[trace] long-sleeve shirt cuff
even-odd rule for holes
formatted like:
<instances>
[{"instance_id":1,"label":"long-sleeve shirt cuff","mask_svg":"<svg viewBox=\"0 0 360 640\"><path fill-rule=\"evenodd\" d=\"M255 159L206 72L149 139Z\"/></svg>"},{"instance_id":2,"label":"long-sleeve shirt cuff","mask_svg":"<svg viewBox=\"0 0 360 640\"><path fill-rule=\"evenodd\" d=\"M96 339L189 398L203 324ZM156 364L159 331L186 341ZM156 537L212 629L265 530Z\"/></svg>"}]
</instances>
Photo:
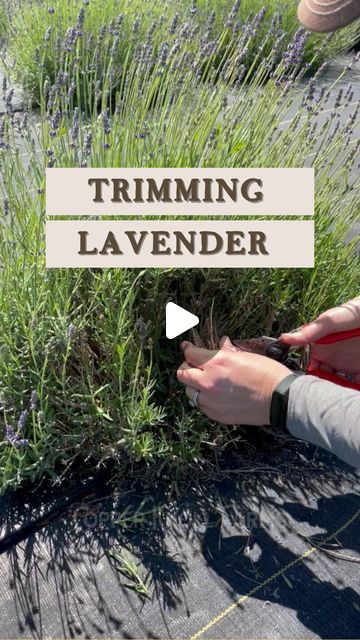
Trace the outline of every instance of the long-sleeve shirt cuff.
<instances>
[{"instance_id":1,"label":"long-sleeve shirt cuff","mask_svg":"<svg viewBox=\"0 0 360 640\"><path fill-rule=\"evenodd\" d=\"M303 375L296 380L290 385L287 421L287 428L291 434L328 450L354 467L360 467L360 392L342 387L328 381L322 380L310 375Z\"/></svg>"}]
</instances>

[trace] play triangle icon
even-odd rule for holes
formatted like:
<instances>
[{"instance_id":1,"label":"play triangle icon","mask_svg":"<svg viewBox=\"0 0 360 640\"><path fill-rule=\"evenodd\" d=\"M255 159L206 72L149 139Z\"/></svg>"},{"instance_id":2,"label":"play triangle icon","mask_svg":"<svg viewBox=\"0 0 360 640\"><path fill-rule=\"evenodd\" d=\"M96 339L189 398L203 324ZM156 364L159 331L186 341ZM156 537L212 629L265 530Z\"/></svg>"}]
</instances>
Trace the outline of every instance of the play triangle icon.
<instances>
[{"instance_id":1,"label":"play triangle icon","mask_svg":"<svg viewBox=\"0 0 360 640\"><path fill-rule=\"evenodd\" d=\"M172 339L180 335L195 326L199 323L199 318L195 315L174 303L170 302L166 304L166 336L168 339Z\"/></svg>"}]
</instances>

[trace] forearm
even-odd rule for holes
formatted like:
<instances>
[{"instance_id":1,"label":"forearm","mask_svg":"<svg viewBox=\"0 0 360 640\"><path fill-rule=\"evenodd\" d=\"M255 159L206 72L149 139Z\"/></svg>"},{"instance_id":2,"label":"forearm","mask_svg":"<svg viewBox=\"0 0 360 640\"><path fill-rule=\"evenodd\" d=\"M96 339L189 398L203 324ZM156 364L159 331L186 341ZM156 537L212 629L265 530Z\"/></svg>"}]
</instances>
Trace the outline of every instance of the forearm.
<instances>
[{"instance_id":1,"label":"forearm","mask_svg":"<svg viewBox=\"0 0 360 640\"><path fill-rule=\"evenodd\" d=\"M304 375L290 385L287 423L287 427L291 434L328 450L354 467L360 467L360 393L308 375Z\"/></svg>"}]
</instances>

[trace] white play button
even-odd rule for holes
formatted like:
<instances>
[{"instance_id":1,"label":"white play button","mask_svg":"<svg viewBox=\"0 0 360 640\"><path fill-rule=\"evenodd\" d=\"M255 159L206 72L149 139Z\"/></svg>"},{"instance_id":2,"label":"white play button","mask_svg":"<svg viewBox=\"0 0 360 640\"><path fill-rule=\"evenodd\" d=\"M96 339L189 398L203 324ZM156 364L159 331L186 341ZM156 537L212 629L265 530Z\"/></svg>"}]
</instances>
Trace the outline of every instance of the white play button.
<instances>
[{"instance_id":1,"label":"white play button","mask_svg":"<svg viewBox=\"0 0 360 640\"><path fill-rule=\"evenodd\" d=\"M199 323L199 318L195 315L191 313L174 303L170 302L166 304L166 336L168 339L172 339L195 326Z\"/></svg>"}]
</instances>

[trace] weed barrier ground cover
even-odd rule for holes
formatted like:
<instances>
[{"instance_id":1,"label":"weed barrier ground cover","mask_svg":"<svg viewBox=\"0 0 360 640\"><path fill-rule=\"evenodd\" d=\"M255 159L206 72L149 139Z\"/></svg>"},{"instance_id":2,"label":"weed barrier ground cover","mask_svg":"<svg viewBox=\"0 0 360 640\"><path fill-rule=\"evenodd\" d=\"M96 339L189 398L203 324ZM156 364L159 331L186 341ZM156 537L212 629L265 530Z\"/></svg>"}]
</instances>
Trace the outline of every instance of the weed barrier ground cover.
<instances>
[{"instance_id":1,"label":"weed barrier ground cover","mask_svg":"<svg viewBox=\"0 0 360 640\"><path fill-rule=\"evenodd\" d=\"M360 595L357 577L360 552L358 537L359 477L327 454L305 444L289 442L286 459L281 449L252 447L252 457L237 448L219 459L217 470L208 477L194 474L191 482L169 478L126 479L120 475L108 488L100 487L71 506L58 518L0 556L2 614L0 624L1 637L91 637L219 637L226 638L267 637L276 632L277 637L317 637L356 638ZM0 497L3 524L10 529L32 517L58 494L43 484L32 493L21 491Z\"/></svg>"}]
</instances>

